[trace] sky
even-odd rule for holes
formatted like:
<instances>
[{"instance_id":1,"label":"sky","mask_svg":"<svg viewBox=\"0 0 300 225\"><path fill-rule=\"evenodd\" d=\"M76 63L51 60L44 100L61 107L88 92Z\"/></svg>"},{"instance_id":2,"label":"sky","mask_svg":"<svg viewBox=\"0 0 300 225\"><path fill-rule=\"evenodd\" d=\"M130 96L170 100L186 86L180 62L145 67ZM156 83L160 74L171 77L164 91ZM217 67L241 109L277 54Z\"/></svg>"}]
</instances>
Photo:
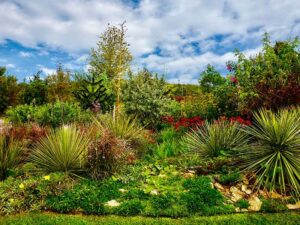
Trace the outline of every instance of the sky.
<instances>
[{"instance_id":1,"label":"sky","mask_svg":"<svg viewBox=\"0 0 300 225\"><path fill-rule=\"evenodd\" d=\"M248 56L253 56L261 50L261 41L264 33L269 32L272 41L294 38L300 34L300 0L0 0L0 66L6 66L8 73L16 75L20 81L26 80L38 71L42 71L43 76L54 72L58 64L62 64L64 68L74 72L86 71L88 64L89 53L91 48L95 47L99 36L106 28L108 23L116 26L126 20L127 32L127 40L134 59L131 65L134 72L145 67L151 71L163 74L170 83L197 83L200 74L208 64L214 65L222 74L226 75L225 66L226 61L235 59L234 50L238 49Z\"/></svg>"}]
</instances>

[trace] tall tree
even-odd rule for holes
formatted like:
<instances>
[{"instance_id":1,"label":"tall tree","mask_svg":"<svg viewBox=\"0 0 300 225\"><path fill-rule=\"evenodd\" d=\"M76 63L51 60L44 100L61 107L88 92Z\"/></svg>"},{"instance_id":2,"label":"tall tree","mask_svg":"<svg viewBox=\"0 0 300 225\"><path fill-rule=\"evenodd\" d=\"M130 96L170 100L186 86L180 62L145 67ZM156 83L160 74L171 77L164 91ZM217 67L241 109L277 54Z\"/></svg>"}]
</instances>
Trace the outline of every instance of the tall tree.
<instances>
[{"instance_id":1,"label":"tall tree","mask_svg":"<svg viewBox=\"0 0 300 225\"><path fill-rule=\"evenodd\" d=\"M12 106L18 103L18 96L19 88L17 82L17 78L13 76L9 75L5 75L6 71L6 68L4 67L0 67L0 113L2 113L6 110L8 106Z\"/></svg>"},{"instance_id":2,"label":"tall tree","mask_svg":"<svg viewBox=\"0 0 300 225\"><path fill-rule=\"evenodd\" d=\"M46 77L46 81L48 85L48 98L50 102L54 102L58 100L61 101L65 102L72 99L72 87L71 76L69 71L64 71L64 70L61 64L59 64L56 70L56 73L49 75Z\"/></svg>"},{"instance_id":3,"label":"tall tree","mask_svg":"<svg viewBox=\"0 0 300 225\"><path fill-rule=\"evenodd\" d=\"M93 74L99 74L106 73L108 77L113 83L117 98L116 105L117 111L119 107L121 88L122 78L126 72L132 59L132 56L130 52L128 47L129 45L126 41L126 29L125 22L124 22L118 26L113 26L109 24L105 32L99 37L100 39L97 44L97 48L91 50L90 61L90 69Z\"/></svg>"},{"instance_id":4,"label":"tall tree","mask_svg":"<svg viewBox=\"0 0 300 225\"><path fill-rule=\"evenodd\" d=\"M199 83L201 87L204 92L211 92L217 87L224 84L226 81L227 80L223 77L221 75L214 67L209 64L208 63L206 70L202 72L200 76Z\"/></svg>"}]
</instances>

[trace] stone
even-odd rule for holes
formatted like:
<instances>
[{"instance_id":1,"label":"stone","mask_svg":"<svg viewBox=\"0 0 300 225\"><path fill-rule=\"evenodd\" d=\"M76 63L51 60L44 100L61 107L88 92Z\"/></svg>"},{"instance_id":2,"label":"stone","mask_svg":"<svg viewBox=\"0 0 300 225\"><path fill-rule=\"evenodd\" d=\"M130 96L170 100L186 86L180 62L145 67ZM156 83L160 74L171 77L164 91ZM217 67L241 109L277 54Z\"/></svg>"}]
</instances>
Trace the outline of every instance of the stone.
<instances>
[{"instance_id":1,"label":"stone","mask_svg":"<svg viewBox=\"0 0 300 225\"><path fill-rule=\"evenodd\" d=\"M300 209L300 201L299 201L295 204L288 204L286 205L288 209L293 210Z\"/></svg>"},{"instance_id":2,"label":"stone","mask_svg":"<svg viewBox=\"0 0 300 225\"><path fill-rule=\"evenodd\" d=\"M248 212L248 209L244 209L246 208L242 209L241 208L241 212Z\"/></svg>"},{"instance_id":3,"label":"stone","mask_svg":"<svg viewBox=\"0 0 300 225\"><path fill-rule=\"evenodd\" d=\"M234 186L232 186L231 188L230 186L231 197L232 195L231 200L235 202L243 198L244 194L244 193Z\"/></svg>"},{"instance_id":4,"label":"stone","mask_svg":"<svg viewBox=\"0 0 300 225\"><path fill-rule=\"evenodd\" d=\"M241 189L244 193L247 189L247 185L243 184L241 187Z\"/></svg>"},{"instance_id":5,"label":"stone","mask_svg":"<svg viewBox=\"0 0 300 225\"><path fill-rule=\"evenodd\" d=\"M252 190L250 189L246 189L245 192L246 194L250 195L252 192Z\"/></svg>"},{"instance_id":6,"label":"stone","mask_svg":"<svg viewBox=\"0 0 300 225\"><path fill-rule=\"evenodd\" d=\"M248 209L250 211L260 211L262 203L258 197L253 197L249 199L249 203L250 205Z\"/></svg>"},{"instance_id":7,"label":"stone","mask_svg":"<svg viewBox=\"0 0 300 225\"><path fill-rule=\"evenodd\" d=\"M125 189L119 189L119 192L124 193L128 191Z\"/></svg>"},{"instance_id":8,"label":"stone","mask_svg":"<svg viewBox=\"0 0 300 225\"><path fill-rule=\"evenodd\" d=\"M121 204L115 200L111 200L109 201L104 205L106 205L110 207L117 207Z\"/></svg>"},{"instance_id":9,"label":"stone","mask_svg":"<svg viewBox=\"0 0 300 225\"><path fill-rule=\"evenodd\" d=\"M190 178L192 178L196 175L193 173L185 173L184 172L183 177L187 179Z\"/></svg>"},{"instance_id":10,"label":"stone","mask_svg":"<svg viewBox=\"0 0 300 225\"><path fill-rule=\"evenodd\" d=\"M238 207L236 207L235 210L235 212L241 212L241 209Z\"/></svg>"},{"instance_id":11,"label":"stone","mask_svg":"<svg viewBox=\"0 0 300 225\"><path fill-rule=\"evenodd\" d=\"M150 194L153 195L158 195L159 194L158 190L155 189L151 191Z\"/></svg>"},{"instance_id":12,"label":"stone","mask_svg":"<svg viewBox=\"0 0 300 225\"><path fill-rule=\"evenodd\" d=\"M225 191L224 187L219 183L215 182L217 183L214 183L214 187L220 191Z\"/></svg>"},{"instance_id":13,"label":"stone","mask_svg":"<svg viewBox=\"0 0 300 225\"><path fill-rule=\"evenodd\" d=\"M283 196L277 193L272 191L271 193L270 191L270 197L275 199L279 199L280 197L280 200Z\"/></svg>"}]
</instances>

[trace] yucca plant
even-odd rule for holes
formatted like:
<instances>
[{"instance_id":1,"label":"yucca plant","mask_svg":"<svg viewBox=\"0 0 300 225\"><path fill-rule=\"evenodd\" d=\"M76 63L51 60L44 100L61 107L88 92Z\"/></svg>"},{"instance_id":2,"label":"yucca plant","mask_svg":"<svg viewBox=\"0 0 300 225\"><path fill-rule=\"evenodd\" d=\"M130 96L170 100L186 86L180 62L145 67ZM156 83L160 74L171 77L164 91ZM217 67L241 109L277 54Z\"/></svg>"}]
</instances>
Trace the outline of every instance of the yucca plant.
<instances>
[{"instance_id":1,"label":"yucca plant","mask_svg":"<svg viewBox=\"0 0 300 225\"><path fill-rule=\"evenodd\" d=\"M209 158L216 157L223 155L228 155L232 153L235 153L245 147L248 139L246 134L240 130L240 126L242 126L235 122L224 121L222 120L220 121L216 121L212 123L207 122L203 125L198 127L198 128L187 133L183 140L183 144L188 150L195 151L199 153L201 157L205 158Z\"/></svg>"},{"instance_id":2,"label":"yucca plant","mask_svg":"<svg viewBox=\"0 0 300 225\"><path fill-rule=\"evenodd\" d=\"M144 127L139 124L138 120L134 117L127 116L125 115L119 114L115 116L111 114L104 114L106 115L102 115L94 120L95 121L96 129L101 132L108 131L112 134L116 136L118 138L134 143L140 143L144 141L145 139L145 131Z\"/></svg>"},{"instance_id":3,"label":"yucca plant","mask_svg":"<svg viewBox=\"0 0 300 225\"><path fill-rule=\"evenodd\" d=\"M300 191L300 125L299 108L297 109L283 109L275 113L266 109L262 109L255 113L254 114L254 122L253 126L247 127L243 130L253 137L254 144L249 149L243 153L245 157L245 165L246 170L256 175L256 184L258 188L261 186L271 191L277 190L284 194L289 190L292 193L296 193L299 197Z\"/></svg>"},{"instance_id":4,"label":"yucca plant","mask_svg":"<svg viewBox=\"0 0 300 225\"><path fill-rule=\"evenodd\" d=\"M49 172L60 172L75 173L81 171L85 165L88 145L89 143L89 135L84 134L73 125L68 126L64 126L56 130L52 129L49 133L36 144L30 156L30 160L38 166L43 170Z\"/></svg>"},{"instance_id":5,"label":"yucca plant","mask_svg":"<svg viewBox=\"0 0 300 225\"><path fill-rule=\"evenodd\" d=\"M24 145L19 141L13 139L15 138L10 137L6 134L0 133L0 180L4 180L8 175L9 168L10 169L16 168L22 159L22 154L24 149Z\"/></svg>"}]
</instances>

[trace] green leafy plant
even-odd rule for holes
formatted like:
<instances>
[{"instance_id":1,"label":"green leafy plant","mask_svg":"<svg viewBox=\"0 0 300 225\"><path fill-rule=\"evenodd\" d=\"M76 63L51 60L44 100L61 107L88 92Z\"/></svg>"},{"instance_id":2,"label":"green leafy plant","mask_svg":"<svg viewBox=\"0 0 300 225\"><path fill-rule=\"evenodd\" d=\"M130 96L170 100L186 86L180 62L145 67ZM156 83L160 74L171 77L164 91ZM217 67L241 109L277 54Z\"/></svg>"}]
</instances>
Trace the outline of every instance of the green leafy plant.
<instances>
[{"instance_id":1,"label":"green leafy plant","mask_svg":"<svg viewBox=\"0 0 300 225\"><path fill-rule=\"evenodd\" d=\"M278 190L282 193L289 191L293 192L299 195L300 191L300 125L299 108L297 109L284 109L280 110L276 113L265 109L260 110L254 114L254 125L243 129L243 130L253 137L255 144L242 153L244 154L246 162L243 164L248 172L256 174L256 184L258 188L261 186L270 190Z\"/></svg>"},{"instance_id":2,"label":"green leafy plant","mask_svg":"<svg viewBox=\"0 0 300 225\"><path fill-rule=\"evenodd\" d=\"M5 179L8 175L9 169L12 169L16 167L20 162L22 158L22 155L24 147L22 143L7 135L2 133L0 133L0 181Z\"/></svg>"},{"instance_id":3,"label":"green leafy plant","mask_svg":"<svg viewBox=\"0 0 300 225\"><path fill-rule=\"evenodd\" d=\"M235 204L235 206L240 208L241 209L247 209L250 205L248 200L244 199L242 199L238 200Z\"/></svg>"},{"instance_id":4,"label":"green leafy plant","mask_svg":"<svg viewBox=\"0 0 300 225\"><path fill-rule=\"evenodd\" d=\"M138 199L131 199L133 200L126 201L121 204L117 209L115 214L127 216L131 216L140 214L143 210L144 208L140 200Z\"/></svg>"},{"instance_id":5,"label":"green leafy plant","mask_svg":"<svg viewBox=\"0 0 300 225\"><path fill-rule=\"evenodd\" d=\"M280 199L262 199L262 203L261 210L262 212L269 213L278 212L287 211L288 209L285 203Z\"/></svg>"},{"instance_id":6,"label":"green leafy plant","mask_svg":"<svg viewBox=\"0 0 300 225\"><path fill-rule=\"evenodd\" d=\"M220 183L222 184L229 185L227 184L232 184L236 183L242 179L242 177L241 173L237 172L230 172L232 173L225 174L221 174L219 180Z\"/></svg>"},{"instance_id":7,"label":"green leafy plant","mask_svg":"<svg viewBox=\"0 0 300 225\"><path fill-rule=\"evenodd\" d=\"M206 122L203 126L198 127L197 129L190 132L184 137L183 142L189 150L198 152L202 157L206 158L213 157L217 157L223 155L229 155L229 154L240 150L244 147L247 142L247 137L245 133L240 130L240 125L237 123L231 123L227 121L220 120L213 123Z\"/></svg>"},{"instance_id":8,"label":"green leafy plant","mask_svg":"<svg viewBox=\"0 0 300 225\"><path fill-rule=\"evenodd\" d=\"M87 147L88 147L89 139L87 134L84 134L80 131L73 125L62 127L56 130L52 130L48 133L46 137L41 139L35 146L30 156L30 160L39 166L43 170L50 172L77 172L83 169L86 161Z\"/></svg>"}]
</instances>

